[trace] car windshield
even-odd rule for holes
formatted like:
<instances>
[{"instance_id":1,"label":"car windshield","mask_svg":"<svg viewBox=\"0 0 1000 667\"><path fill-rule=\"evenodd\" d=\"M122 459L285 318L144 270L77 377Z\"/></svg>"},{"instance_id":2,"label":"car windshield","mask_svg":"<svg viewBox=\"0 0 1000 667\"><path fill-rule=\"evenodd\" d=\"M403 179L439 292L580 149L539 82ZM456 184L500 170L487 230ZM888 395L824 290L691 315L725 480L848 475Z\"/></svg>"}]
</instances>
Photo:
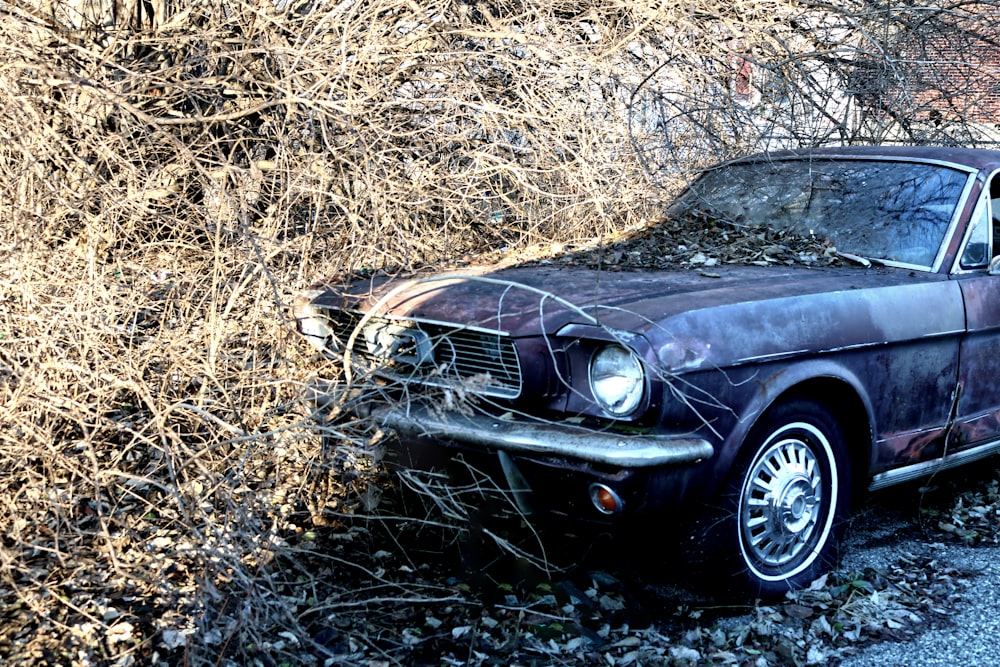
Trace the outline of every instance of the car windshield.
<instances>
[{"instance_id":1,"label":"car windshield","mask_svg":"<svg viewBox=\"0 0 1000 667\"><path fill-rule=\"evenodd\" d=\"M876 260L924 268L933 268L970 174L948 166L905 161L821 159L787 159L732 163L704 172L670 208L669 215L676 218L692 216L746 226L765 226L800 235L818 236L833 243L838 251Z\"/></svg>"}]
</instances>

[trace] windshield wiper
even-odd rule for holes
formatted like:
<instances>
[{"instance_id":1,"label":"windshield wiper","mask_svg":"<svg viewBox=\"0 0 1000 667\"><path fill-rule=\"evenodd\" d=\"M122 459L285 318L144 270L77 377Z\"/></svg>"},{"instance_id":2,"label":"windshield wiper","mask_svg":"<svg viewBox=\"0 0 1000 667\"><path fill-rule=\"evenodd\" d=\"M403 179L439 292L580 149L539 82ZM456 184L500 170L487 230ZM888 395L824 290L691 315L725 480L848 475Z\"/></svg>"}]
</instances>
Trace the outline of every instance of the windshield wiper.
<instances>
[{"instance_id":1,"label":"windshield wiper","mask_svg":"<svg viewBox=\"0 0 1000 667\"><path fill-rule=\"evenodd\" d=\"M874 258L868 258L847 252L835 251L837 256L849 261L860 265L866 268L870 268L874 264L882 266L887 266L886 262L882 260Z\"/></svg>"}]
</instances>

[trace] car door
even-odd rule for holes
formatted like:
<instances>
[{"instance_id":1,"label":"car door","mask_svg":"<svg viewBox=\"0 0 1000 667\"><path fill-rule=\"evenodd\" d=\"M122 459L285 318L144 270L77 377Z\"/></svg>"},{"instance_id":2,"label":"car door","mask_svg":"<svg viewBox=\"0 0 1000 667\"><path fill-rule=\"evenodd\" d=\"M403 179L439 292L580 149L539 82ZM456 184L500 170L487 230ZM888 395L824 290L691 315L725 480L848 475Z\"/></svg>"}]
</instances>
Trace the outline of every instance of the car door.
<instances>
[{"instance_id":1,"label":"car door","mask_svg":"<svg viewBox=\"0 0 1000 667\"><path fill-rule=\"evenodd\" d=\"M966 310L967 332L960 346L959 389L956 404L956 418L949 442L950 453L977 446L988 447L1000 439L1000 275L991 275L987 268L990 260L1000 254L1000 233L995 218L1000 215L1000 199L989 200L987 187L981 196L974 213L975 227L970 234L956 276L960 283ZM1000 194L1000 177L994 177L992 187L995 195ZM984 244L991 249L984 255L981 248Z\"/></svg>"}]
</instances>

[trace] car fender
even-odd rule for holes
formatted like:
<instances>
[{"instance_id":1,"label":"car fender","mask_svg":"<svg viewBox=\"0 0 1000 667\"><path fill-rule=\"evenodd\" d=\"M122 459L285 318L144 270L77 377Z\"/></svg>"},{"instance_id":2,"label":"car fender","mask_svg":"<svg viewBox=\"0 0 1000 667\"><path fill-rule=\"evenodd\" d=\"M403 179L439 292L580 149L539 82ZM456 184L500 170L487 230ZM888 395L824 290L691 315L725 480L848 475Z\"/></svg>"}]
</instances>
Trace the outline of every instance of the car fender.
<instances>
[{"instance_id":1,"label":"car fender","mask_svg":"<svg viewBox=\"0 0 1000 667\"><path fill-rule=\"evenodd\" d=\"M852 370L832 359L806 359L795 363L785 363L766 374L763 368L754 383L757 388L743 405L736 407L737 418L719 448L716 459L716 471L720 473L731 467L748 435L766 411L788 396L811 392L816 400L824 402L824 396L816 394L816 387L809 388L811 383L836 382L846 387L856 397L864 412L866 441L862 443L851 443L853 448L864 447L865 451L860 453L867 465L874 455L875 414L871 398L860 380ZM853 456L860 454L855 450Z\"/></svg>"}]
</instances>

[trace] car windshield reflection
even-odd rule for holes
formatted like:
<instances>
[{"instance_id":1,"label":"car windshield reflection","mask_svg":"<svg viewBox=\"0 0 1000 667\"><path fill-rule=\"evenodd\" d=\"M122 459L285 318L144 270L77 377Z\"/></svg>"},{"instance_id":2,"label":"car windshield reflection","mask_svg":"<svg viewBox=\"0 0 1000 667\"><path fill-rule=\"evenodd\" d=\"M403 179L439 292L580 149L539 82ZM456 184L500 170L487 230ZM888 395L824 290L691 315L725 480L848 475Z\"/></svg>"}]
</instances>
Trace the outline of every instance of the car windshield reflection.
<instances>
[{"instance_id":1,"label":"car windshield reflection","mask_svg":"<svg viewBox=\"0 0 1000 667\"><path fill-rule=\"evenodd\" d=\"M945 165L899 161L827 159L823 160L774 160L730 163L703 173L672 206L669 213L673 217L698 216L731 224L753 226L764 225L801 235L814 235L831 241L841 251L874 260L932 270L943 250L953 218L971 174Z\"/></svg>"}]
</instances>

